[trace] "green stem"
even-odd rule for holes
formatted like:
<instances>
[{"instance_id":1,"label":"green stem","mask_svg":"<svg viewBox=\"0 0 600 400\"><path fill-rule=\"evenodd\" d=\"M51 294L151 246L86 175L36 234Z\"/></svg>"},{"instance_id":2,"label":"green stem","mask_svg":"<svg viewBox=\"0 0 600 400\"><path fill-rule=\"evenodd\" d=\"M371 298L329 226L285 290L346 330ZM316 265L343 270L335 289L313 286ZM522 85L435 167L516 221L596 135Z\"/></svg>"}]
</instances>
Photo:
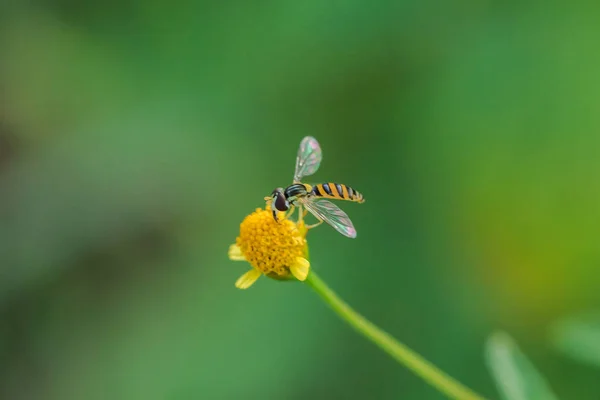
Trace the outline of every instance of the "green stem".
<instances>
[{"instance_id":1,"label":"green stem","mask_svg":"<svg viewBox=\"0 0 600 400\"><path fill-rule=\"evenodd\" d=\"M361 334L371 341L400 363L408 368L438 390L450 398L464 400L483 400L483 398L440 370L435 366L379 328L355 311L324 283L312 270L305 282L316 291L319 296L342 318Z\"/></svg>"}]
</instances>

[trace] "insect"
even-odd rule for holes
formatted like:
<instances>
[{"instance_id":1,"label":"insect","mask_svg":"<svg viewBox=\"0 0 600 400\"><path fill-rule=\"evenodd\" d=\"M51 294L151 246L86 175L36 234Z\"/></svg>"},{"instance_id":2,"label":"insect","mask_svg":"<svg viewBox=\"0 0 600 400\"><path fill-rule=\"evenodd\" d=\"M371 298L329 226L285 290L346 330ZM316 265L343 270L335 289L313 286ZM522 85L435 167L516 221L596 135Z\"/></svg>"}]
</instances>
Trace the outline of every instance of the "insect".
<instances>
[{"instance_id":1,"label":"insect","mask_svg":"<svg viewBox=\"0 0 600 400\"><path fill-rule=\"evenodd\" d=\"M297 155L293 184L285 188L277 188L272 193L271 206L275 220L277 220L277 211L284 212L291 210L290 215L298 205L300 218L304 217L303 207L319 220L319 222L306 228L311 228L326 222L343 235L354 239L357 233L348 215L333 203L324 199L335 199L361 203L365 201L361 193L344 184L329 182L312 185L300 182L303 178L314 174L318 169L322 159L322 153L320 145L314 137L308 136L301 141Z\"/></svg>"}]
</instances>

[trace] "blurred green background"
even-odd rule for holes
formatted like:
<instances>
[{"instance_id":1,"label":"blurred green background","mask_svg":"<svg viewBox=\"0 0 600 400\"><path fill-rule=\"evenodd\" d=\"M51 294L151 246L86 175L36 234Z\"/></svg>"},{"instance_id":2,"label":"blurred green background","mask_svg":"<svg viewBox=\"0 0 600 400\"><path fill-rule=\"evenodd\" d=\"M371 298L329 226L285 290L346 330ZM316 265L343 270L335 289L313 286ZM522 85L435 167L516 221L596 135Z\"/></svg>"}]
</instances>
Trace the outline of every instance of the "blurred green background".
<instances>
[{"instance_id":1,"label":"blurred green background","mask_svg":"<svg viewBox=\"0 0 600 400\"><path fill-rule=\"evenodd\" d=\"M548 329L558 319L583 311L600 309L600 133L600 22L596 3L456 1L246 2L3 0L0 8L0 398L13 399L443 399L441 395L347 327L304 285L262 279L245 292L232 286L248 265L227 260L227 246L235 241L240 222L276 187L291 183L297 146L304 135L315 135L325 152L320 171L309 182L333 180L351 185L365 194L365 205L343 204L359 232L354 242L324 226L310 233L312 267L351 305L444 370L486 397L499 398L484 362L484 341L497 328L512 334L562 399L599 399L598 369L569 360L551 348Z\"/></svg>"}]
</instances>

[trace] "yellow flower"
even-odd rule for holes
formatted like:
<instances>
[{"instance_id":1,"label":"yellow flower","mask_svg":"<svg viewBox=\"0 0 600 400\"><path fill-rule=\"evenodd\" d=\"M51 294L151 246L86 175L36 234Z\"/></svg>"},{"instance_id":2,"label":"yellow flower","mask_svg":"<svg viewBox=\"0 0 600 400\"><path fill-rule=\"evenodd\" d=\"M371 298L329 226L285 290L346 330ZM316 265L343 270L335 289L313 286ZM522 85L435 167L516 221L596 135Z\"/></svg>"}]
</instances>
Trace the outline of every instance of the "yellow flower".
<instances>
[{"instance_id":1,"label":"yellow flower","mask_svg":"<svg viewBox=\"0 0 600 400\"><path fill-rule=\"evenodd\" d=\"M240 225L240 233L236 240L236 243L230 246L228 254L231 260L249 262L252 268L236 281L235 286L240 289L245 289L249 287L263 274L275 279L283 280L296 278L301 281L305 280L308 275L310 264L307 258L307 244L306 237L307 229L302 220L294 222L286 218L285 213L278 213L278 221L275 220L268 202L264 210L259 208L244 219Z\"/></svg>"}]
</instances>

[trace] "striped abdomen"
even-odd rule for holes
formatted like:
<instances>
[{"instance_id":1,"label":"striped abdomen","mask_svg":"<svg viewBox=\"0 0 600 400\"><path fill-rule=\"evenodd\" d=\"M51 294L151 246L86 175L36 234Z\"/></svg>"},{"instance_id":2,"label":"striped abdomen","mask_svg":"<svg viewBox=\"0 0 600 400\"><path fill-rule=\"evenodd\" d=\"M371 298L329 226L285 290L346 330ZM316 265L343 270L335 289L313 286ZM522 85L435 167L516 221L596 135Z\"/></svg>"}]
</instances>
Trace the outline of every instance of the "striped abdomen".
<instances>
[{"instance_id":1,"label":"striped abdomen","mask_svg":"<svg viewBox=\"0 0 600 400\"><path fill-rule=\"evenodd\" d=\"M364 201L364 197L361 193L346 185L337 183L328 182L328 183L317 184L312 187L311 194L318 197L327 198L350 201L361 203L365 202Z\"/></svg>"}]
</instances>

